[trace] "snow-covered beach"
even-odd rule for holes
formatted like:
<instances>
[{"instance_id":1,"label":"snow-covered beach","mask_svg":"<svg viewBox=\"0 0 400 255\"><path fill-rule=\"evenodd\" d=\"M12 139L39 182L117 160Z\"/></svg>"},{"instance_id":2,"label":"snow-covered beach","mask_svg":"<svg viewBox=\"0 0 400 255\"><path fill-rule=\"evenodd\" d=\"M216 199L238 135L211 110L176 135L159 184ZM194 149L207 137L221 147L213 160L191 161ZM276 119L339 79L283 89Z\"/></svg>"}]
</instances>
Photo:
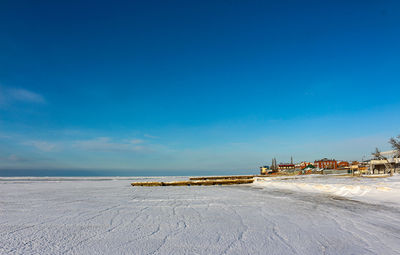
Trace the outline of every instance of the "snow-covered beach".
<instances>
[{"instance_id":1,"label":"snow-covered beach","mask_svg":"<svg viewBox=\"0 0 400 255\"><path fill-rule=\"evenodd\" d=\"M0 178L0 254L400 254L400 176L385 178L345 178L312 176L304 177L257 180L254 184L235 186L183 187L130 187L130 181L151 180L180 180L186 177L135 178Z\"/></svg>"}]
</instances>

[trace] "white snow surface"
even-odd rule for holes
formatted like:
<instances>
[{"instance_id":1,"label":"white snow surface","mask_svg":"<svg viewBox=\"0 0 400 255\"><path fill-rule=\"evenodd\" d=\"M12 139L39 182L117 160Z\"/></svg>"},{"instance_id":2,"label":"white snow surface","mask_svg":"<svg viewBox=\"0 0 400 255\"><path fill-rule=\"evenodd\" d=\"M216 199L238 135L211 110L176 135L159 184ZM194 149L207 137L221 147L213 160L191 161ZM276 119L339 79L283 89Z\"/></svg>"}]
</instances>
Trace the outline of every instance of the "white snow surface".
<instances>
[{"instance_id":1,"label":"white snow surface","mask_svg":"<svg viewBox=\"0 0 400 255\"><path fill-rule=\"evenodd\" d=\"M382 178L382 175L372 175L365 177L354 177L343 175L305 175L285 177L269 178L256 178L255 185L268 188L283 189L302 192L316 192L340 196L362 201L379 203L381 202L396 203L400 203L400 175L395 174L393 177Z\"/></svg>"},{"instance_id":2,"label":"white snow surface","mask_svg":"<svg viewBox=\"0 0 400 255\"><path fill-rule=\"evenodd\" d=\"M400 254L400 176L381 179L329 177L310 176L308 177L258 179L254 184L229 186L153 187L131 187L130 181L183 180L187 177L134 178L0 178L0 254Z\"/></svg>"}]
</instances>

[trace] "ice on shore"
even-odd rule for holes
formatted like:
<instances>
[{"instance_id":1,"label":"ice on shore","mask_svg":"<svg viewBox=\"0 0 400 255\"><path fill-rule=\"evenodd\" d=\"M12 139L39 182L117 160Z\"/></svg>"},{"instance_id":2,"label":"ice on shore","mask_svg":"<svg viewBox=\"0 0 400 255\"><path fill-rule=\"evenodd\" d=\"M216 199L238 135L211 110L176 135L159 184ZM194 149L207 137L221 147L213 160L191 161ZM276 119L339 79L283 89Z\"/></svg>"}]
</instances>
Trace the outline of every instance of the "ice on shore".
<instances>
[{"instance_id":1,"label":"ice on shore","mask_svg":"<svg viewBox=\"0 0 400 255\"><path fill-rule=\"evenodd\" d=\"M400 207L395 198L385 201L383 194L392 195L398 190L399 176L385 179L362 179L358 181L342 178L308 178L260 180L251 185L195 187L133 187L128 184L132 181L156 179L150 178L0 178L0 254L400 254ZM165 176L162 180L183 179Z\"/></svg>"},{"instance_id":2,"label":"ice on shore","mask_svg":"<svg viewBox=\"0 0 400 255\"><path fill-rule=\"evenodd\" d=\"M360 177L338 176L307 175L303 176L299 176L271 178L257 178L254 184L258 186L273 189L284 189L301 192L313 192L329 194L354 199L361 201L378 203L387 202L400 204L400 174L389 178L380 178L380 176L372 177Z\"/></svg>"}]
</instances>

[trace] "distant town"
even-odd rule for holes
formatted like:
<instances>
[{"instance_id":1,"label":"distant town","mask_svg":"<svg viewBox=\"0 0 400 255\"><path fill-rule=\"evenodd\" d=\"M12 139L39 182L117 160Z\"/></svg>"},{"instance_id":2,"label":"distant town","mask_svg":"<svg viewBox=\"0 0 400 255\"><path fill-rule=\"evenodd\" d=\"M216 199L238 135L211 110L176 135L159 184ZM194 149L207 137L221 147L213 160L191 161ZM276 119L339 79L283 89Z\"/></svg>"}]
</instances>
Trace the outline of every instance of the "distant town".
<instances>
[{"instance_id":1,"label":"distant town","mask_svg":"<svg viewBox=\"0 0 400 255\"><path fill-rule=\"evenodd\" d=\"M293 156L290 163L277 163L276 157L272 159L271 165L265 165L260 167L260 174L263 175L292 174L312 174L316 173L323 174L347 174L361 175L384 174L392 174L400 171L400 155L398 150L394 150L381 152L377 149L372 155L371 159L356 161L347 161L325 158L317 160L313 162L304 161L297 163L293 163Z\"/></svg>"}]
</instances>

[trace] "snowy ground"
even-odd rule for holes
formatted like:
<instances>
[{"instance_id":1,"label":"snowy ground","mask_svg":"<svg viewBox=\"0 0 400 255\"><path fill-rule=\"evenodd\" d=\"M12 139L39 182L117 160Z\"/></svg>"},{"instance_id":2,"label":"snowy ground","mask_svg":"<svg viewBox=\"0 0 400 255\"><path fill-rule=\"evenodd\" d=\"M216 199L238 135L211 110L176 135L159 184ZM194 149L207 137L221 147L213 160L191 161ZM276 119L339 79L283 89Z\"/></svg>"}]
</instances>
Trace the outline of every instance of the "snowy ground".
<instances>
[{"instance_id":1,"label":"snowy ground","mask_svg":"<svg viewBox=\"0 0 400 255\"><path fill-rule=\"evenodd\" d=\"M339 196L367 202L382 203L400 203L400 174L389 178L382 178L382 175L369 175L369 177L355 177L339 175L300 175L300 176L269 178L258 178L255 183L258 187L259 186L271 189L286 189L301 192L314 192Z\"/></svg>"},{"instance_id":2,"label":"snowy ground","mask_svg":"<svg viewBox=\"0 0 400 255\"><path fill-rule=\"evenodd\" d=\"M400 254L400 194L396 193L400 187L400 176L385 179L322 178L316 177L258 180L255 184L236 186L185 187L133 187L128 184L144 178L0 178L0 254Z\"/></svg>"}]
</instances>

